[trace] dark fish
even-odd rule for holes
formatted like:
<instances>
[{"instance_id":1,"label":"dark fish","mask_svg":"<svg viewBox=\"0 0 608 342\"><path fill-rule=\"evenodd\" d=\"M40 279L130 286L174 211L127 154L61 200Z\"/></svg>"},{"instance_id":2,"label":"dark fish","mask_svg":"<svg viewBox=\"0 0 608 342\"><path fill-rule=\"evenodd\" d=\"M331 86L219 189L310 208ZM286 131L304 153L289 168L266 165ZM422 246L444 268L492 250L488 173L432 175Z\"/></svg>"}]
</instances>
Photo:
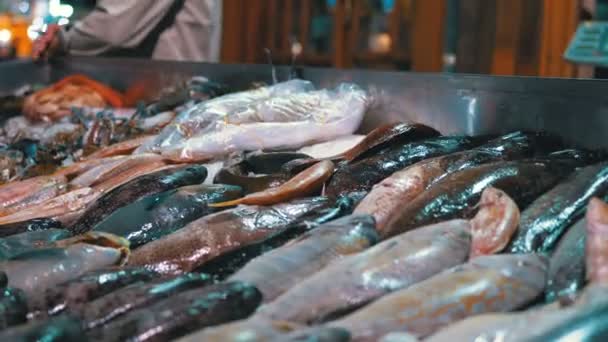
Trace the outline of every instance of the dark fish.
<instances>
[{"instance_id":1,"label":"dark fish","mask_svg":"<svg viewBox=\"0 0 608 342\"><path fill-rule=\"evenodd\" d=\"M148 307L134 311L104 326L89 332L88 336L95 340L112 341L165 341L177 338L196 330L244 318L250 315L260 304L262 297L259 291L254 287L248 284L239 282L231 282L217 284L180 293Z\"/></svg>"},{"instance_id":2,"label":"dark fish","mask_svg":"<svg viewBox=\"0 0 608 342\"><path fill-rule=\"evenodd\" d=\"M209 203L221 202L238 198L242 196L240 187L228 185L192 185L144 197L137 201L118 209L94 227L94 231L102 231L112 233L126 238L130 243L133 249L172 233L194 220L220 210L208 207Z\"/></svg>"},{"instance_id":3,"label":"dark fish","mask_svg":"<svg viewBox=\"0 0 608 342\"><path fill-rule=\"evenodd\" d=\"M0 238L0 260L5 260L24 252L34 249L49 247L53 247L54 242L73 236L68 230L51 228L51 229L36 231L30 231L2 238Z\"/></svg>"},{"instance_id":4,"label":"dark fish","mask_svg":"<svg viewBox=\"0 0 608 342\"><path fill-rule=\"evenodd\" d=\"M36 249L22 253L4 261L0 261L0 271L7 274L9 286L22 289L28 297L32 297L39 293L57 285L78 277L87 272L111 266L122 264L128 256L128 242L121 238L106 234L95 234L87 241L86 237L78 237L75 243L68 242L66 247L60 245L63 240L56 242L57 247Z\"/></svg>"},{"instance_id":5,"label":"dark fish","mask_svg":"<svg viewBox=\"0 0 608 342\"><path fill-rule=\"evenodd\" d=\"M257 257L234 274L227 280L241 281L253 284L260 290L263 295L264 302L270 302L289 289L329 264L342 258L359 252L376 243L378 238L373 217L366 215L349 216L324 224L281 247Z\"/></svg>"},{"instance_id":6,"label":"dark fish","mask_svg":"<svg viewBox=\"0 0 608 342\"><path fill-rule=\"evenodd\" d=\"M138 177L116 188L103 195L87 208L85 212L78 221L71 226L70 230L75 233L81 233L91 230L96 224L100 222L113 212L120 208L144 197L184 186L197 184L203 182L207 175L207 169L203 166L195 165L168 169L155 172Z\"/></svg>"},{"instance_id":7,"label":"dark fish","mask_svg":"<svg viewBox=\"0 0 608 342\"><path fill-rule=\"evenodd\" d=\"M211 260L195 271L211 274L218 279L223 279L232 274L242 267L251 260L256 257L277 248L309 231L318 227L322 224L342 217L351 214L355 204L355 200L348 195L337 200L335 206L325 209L320 209L312 212L298 220L294 223L289 225L283 230L273 234L259 242L248 245L223 254Z\"/></svg>"},{"instance_id":8,"label":"dark fish","mask_svg":"<svg viewBox=\"0 0 608 342\"><path fill-rule=\"evenodd\" d=\"M490 186L497 188L507 193L520 207L524 207L553 186L575 168L577 162L550 159L542 160L541 159L491 163L457 172L442 178L403 208L399 215L392 218L385 226L384 236L391 236L424 225L455 218L470 218L475 212L475 204L479 202L483 190Z\"/></svg>"},{"instance_id":9,"label":"dark fish","mask_svg":"<svg viewBox=\"0 0 608 342\"><path fill-rule=\"evenodd\" d=\"M25 295L21 290L14 288L4 288L0 290L0 329L5 329L12 326L24 323L27 321L28 307Z\"/></svg>"},{"instance_id":10,"label":"dark fish","mask_svg":"<svg viewBox=\"0 0 608 342\"><path fill-rule=\"evenodd\" d=\"M325 208L332 204L324 196L293 201L268 207L252 206L243 206L206 216L192 222L185 227L160 239L147 244L133 252L127 264L149 267L161 273L180 273L194 270L217 256L248 245L262 241L272 235L284 230L299 219L314 211Z\"/></svg>"},{"instance_id":11,"label":"dark fish","mask_svg":"<svg viewBox=\"0 0 608 342\"><path fill-rule=\"evenodd\" d=\"M346 194L350 192L369 191L374 184L378 183L395 172L422 160L438 156L456 152L471 148L483 142L478 138L474 138L457 136L455 137L438 137L411 143L403 145L399 144L393 145L374 156L349 164L345 164L340 166L331 179L326 189L326 194L330 197L336 197L342 194Z\"/></svg>"},{"instance_id":12,"label":"dark fish","mask_svg":"<svg viewBox=\"0 0 608 342\"><path fill-rule=\"evenodd\" d=\"M519 230L511 245L510 250L513 253L548 252L552 250L566 228L571 225L583 216L587 203L592 196L608 196L608 161L589 166L579 170L534 201L527 209L522 212Z\"/></svg>"},{"instance_id":13,"label":"dark fish","mask_svg":"<svg viewBox=\"0 0 608 342\"><path fill-rule=\"evenodd\" d=\"M485 144L470 150L462 151L421 161L402 170L396 172L375 185L370 192L355 209L355 213L370 214L375 217L378 230L382 235L385 225L395 216L399 216L403 208L440 178L452 173L491 162L513 160L519 159L523 157L532 157L535 152L540 149L537 142L539 139L532 135L519 132L515 132L490 141Z\"/></svg>"},{"instance_id":14,"label":"dark fish","mask_svg":"<svg viewBox=\"0 0 608 342\"><path fill-rule=\"evenodd\" d=\"M585 246L586 234L585 230L586 224L586 220L582 219L567 230L566 234L560 240L555 250L551 256L550 263L547 288L545 293L547 302L552 302L556 300L565 301L572 301L576 295L576 293L582 289L585 283Z\"/></svg>"},{"instance_id":15,"label":"dark fish","mask_svg":"<svg viewBox=\"0 0 608 342\"><path fill-rule=\"evenodd\" d=\"M470 316L489 312L510 311L517 309L533 300L543 291L546 281L547 262L543 257L534 254L496 255L479 257L466 264L454 267L408 288L391 293L339 320L328 325L345 328L352 333L354 341L374 341L386 334L395 331L405 331L423 337L432 333L441 327Z\"/></svg>"},{"instance_id":16,"label":"dark fish","mask_svg":"<svg viewBox=\"0 0 608 342\"><path fill-rule=\"evenodd\" d=\"M104 325L120 317L140 308L148 307L153 304L181 292L209 285L213 281L209 275L189 273L171 279L159 280L153 281L149 283L136 283L105 295L90 302L87 305L81 306L71 312L76 316L81 318L86 329L93 329Z\"/></svg>"},{"instance_id":17,"label":"dark fish","mask_svg":"<svg viewBox=\"0 0 608 342\"><path fill-rule=\"evenodd\" d=\"M0 225L0 238L2 238L17 234L28 232L39 231L49 229L59 229L63 228L62 224L58 221L54 219L50 218L38 218L25 221L12 223L3 225Z\"/></svg>"},{"instance_id":18,"label":"dark fish","mask_svg":"<svg viewBox=\"0 0 608 342\"><path fill-rule=\"evenodd\" d=\"M48 342L80 342L87 341L83 332L79 321L66 316L67 317L59 317L47 320L32 321L32 322L7 329L0 332L0 341L23 342L41 341Z\"/></svg>"},{"instance_id":19,"label":"dark fish","mask_svg":"<svg viewBox=\"0 0 608 342\"><path fill-rule=\"evenodd\" d=\"M73 311L82 306L88 305L88 302L131 284L143 281L148 281L158 276L156 273L142 268L123 268L119 269L110 269L94 271L67 282L48 289L41 294L30 297L29 305L31 311L36 311L43 310L49 314L54 315L66 311Z\"/></svg>"}]
</instances>

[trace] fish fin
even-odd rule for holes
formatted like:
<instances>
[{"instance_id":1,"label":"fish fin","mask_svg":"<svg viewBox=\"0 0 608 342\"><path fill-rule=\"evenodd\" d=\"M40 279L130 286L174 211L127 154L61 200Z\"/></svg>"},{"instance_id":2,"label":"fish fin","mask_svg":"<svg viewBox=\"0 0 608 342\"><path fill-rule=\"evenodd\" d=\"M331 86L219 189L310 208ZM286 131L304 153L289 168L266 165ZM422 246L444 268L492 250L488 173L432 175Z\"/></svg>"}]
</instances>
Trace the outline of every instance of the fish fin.
<instances>
[{"instance_id":1,"label":"fish fin","mask_svg":"<svg viewBox=\"0 0 608 342\"><path fill-rule=\"evenodd\" d=\"M215 203L210 203L209 202L208 207L215 208L219 208L231 206L235 206L241 204L244 198L239 198L239 199L228 201L221 202Z\"/></svg>"}]
</instances>

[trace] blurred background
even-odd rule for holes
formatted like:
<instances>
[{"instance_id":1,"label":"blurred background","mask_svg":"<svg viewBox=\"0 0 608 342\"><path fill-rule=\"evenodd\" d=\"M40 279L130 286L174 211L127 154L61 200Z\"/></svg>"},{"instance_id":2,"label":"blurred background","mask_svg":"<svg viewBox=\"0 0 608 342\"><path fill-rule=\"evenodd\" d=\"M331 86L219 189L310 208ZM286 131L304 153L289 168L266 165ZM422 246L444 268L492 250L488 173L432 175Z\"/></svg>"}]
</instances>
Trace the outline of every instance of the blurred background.
<instances>
[{"instance_id":1,"label":"blurred background","mask_svg":"<svg viewBox=\"0 0 608 342\"><path fill-rule=\"evenodd\" d=\"M341 68L364 68L434 72L442 71L507 75L574 77L603 77L605 73L602 69L573 65L564 60L563 55L578 25L583 21L608 19L608 0L246 0L223 0L223 17L221 51L221 63L267 63L268 57L265 48L270 50L273 61L277 64L290 64L295 56L297 64ZM33 42L50 22L69 25L83 16L95 6L95 0L0 0L0 59L23 58L30 55Z\"/></svg>"}]
</instances>

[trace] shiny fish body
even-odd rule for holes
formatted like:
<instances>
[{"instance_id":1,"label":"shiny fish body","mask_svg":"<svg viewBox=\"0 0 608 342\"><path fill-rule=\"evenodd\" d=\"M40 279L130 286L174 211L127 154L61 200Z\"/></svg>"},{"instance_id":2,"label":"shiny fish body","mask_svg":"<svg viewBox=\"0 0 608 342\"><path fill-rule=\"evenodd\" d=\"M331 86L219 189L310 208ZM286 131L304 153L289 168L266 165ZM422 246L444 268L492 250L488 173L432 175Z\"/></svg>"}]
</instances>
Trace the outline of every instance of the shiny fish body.
<instances>
[{"instance_id":1,"label":"shiny fish body","mask_svg":"<svg viewBox=\"0 0 608 342\"><path fill-rule=\"evenodd\" d=\"M0 239L0 259L5 260L27 251L40 248L48 247L52 247L54 242L63 239L70 237L71 233L69 231L62 229L51 229L36 231L30 231L6 237Z\"/></svg>"},{"instance_id":2,"label":"shiny fish body","mask_svg":"<svg viewBox=\"0 0 608 342\"><path fill-rule=\"evenodd\" d=\"M261 308L260 315L275 320L282 320L304 324L318 323L349 312L391 292L410 286L444 270L466 261L471 242L468 222L464 220L453 220L421 228L394 237L356 255L345 257L299 283L272 302Z\"/></svg>"},{"instance_id":3,"label":"shiny fish body","mask_svg":"<svg viewBox=\"0 0 608 342\"><path fill-rule=\"evenodd\" d=\"M469 316L489 312L514 310L531 301L543 291L546 281L547 262L543 257L531 254L522 255L498 255L479 257L468 263L443 272L424 281L410 287L385 296L365 307L337 321L331 322L330 325L345 328L352 333L354 341L372 341L392 331L405 331L420 336L427 336L443 326Z\"/></svg>"},{"instance_id":4,"label":"shiny fish body","mask_svg":"<svg viewBox=\"0 0 608 342\"><path fill-rule=\"evenodd\" d=\"M16 222L9 224L0 225L0 237L3 238L9 237L13 235L31 232L33 232L51 229L63 230L62 224L58 221L54 219L50 218L38 218L24 221Z\"/></svg>"},{"instance_id":5,"label":"shiny fish body","mask_svg":"<svg viewBox=\"0 0 608 342\"><path fill-rule=\"evenodd\" d=\"M188 290L206 286L212 283L212 279L208 276L204 274L198 274L190 273L169 279L160 280L156 280L146 283L136 283L107 294L73 310L72 314L80 318L83 322L83 326L87 329L94 329L102 326L137 309L146 307L178 293Z\"/></svg>"},{"instance_id":6,"label":"shiny fish body","mask_svg":"<svg viewBox=\"0 0 608 342\"><path fill-rule=\"evenodd\" d=\"M565 229L582 217L587 203L592 196L603 196L608 195L608 162L601 162L581 169L533 202L526 210L522 212L520 227L517 235L512 242L510 251L514 253L547 252L551 251L563 233Z\"/></svg>"},{"instance_id":7,"label":"shiny fish body","mask_svg":"<svg viewBox=\"0 0 608 342\"><path fill-rule=\"evenodd\" d=\"M6 215L12 213L10 207L21 207L36 204L60 194L61 189L65 190L67 179L62 176L40 176L32 178L26 180L8 183L0 186L0 216Z\"/></svg>"},{"instance_id":8,"label":"shiny fish body","mask_svg":"<svg viewBox=\"0 0 608 342\"><path fill-rule=\"evenodd\" d=\"M96 224L121 207L129 204L146 196L166 191L183 186L198 184L203 182L207 176L207 172L205 166L185 166L174 169L163 170L138 177L106 193L88 207L82 217L69 228L73 233L82 233L91 230Z\"/></svg>"},{"instance_id":9,"label":"shiny fish body","mask_svg":"<svg viewBox=\"0 0 608 342\"><path fill-rule=\"evenodd\" d=\"M376 243L378 239L373 218L368 215L358 215L345 217L322 225L281 247L257 257L234 274L227 280L244 281L254 285L263 293L264 302L270 302L290 288L331 263L351 254L359 252Z\"/></svg>"},{"instance_id":10,"label":"shiny fish body","mask_svg":"<svg viewBox=\"0 0 608 342\"><path fill-rule=\"evenodd\" d=\"M559 160L522 160L520 161L498 162L467 169L445 176L408 204L399 215L390 220L386 225L384 235L391 236L417 227L455 218L470 218L474 213L476 203L480 200L483 190L490 185L507 193L520 207L524 207L541 194L549 189L573 170L575 163L563 162Z\"/></svg>"},{"instance_id":11,"label":"shiny fish body","mask_svg":"<svg viewBox=\"0 0 608 342\"><path fill-rule=\"evenodd\" d=\"M188 223L218 210L208 207L206 204L235 199L241 196L242 192L239 187L227 185L191 185L144 197L135 202L118 209L94 227L93 231L101 231L115 234L123 237L130 241L131 248L135 248L170 234L183 227Z\"/></svg>"},{"instance_id":12,"label":"shiny fish body","mask_svg":"<svg viewBox=\"0 0 608 342\"><path fill-rule=\"evenodd\" d=\"M256 288L246 283L230 282L207 286L203 288L186 291L175 295L149 307L134 311L112 322L101 328L90 331L88 335L93 339L98 339L106 341L122 341L126 340L145 341L165 341L179 337L196 330L244 318L253 313L261 301L261 294Z\"/></svg>"},{"instance_id":13,"label":"shiny fish body","mask_svg":"<svg viewBox=\"0 0 608 342\"><path fill-rule=\"evenodd\" d=\"M300 218L312 212L328 205L328 200L322 196L317 198L303 199L268 207L248 206L242 206L206 216L192 222L180 230L143 246L132 253L128 264L145 266L162 273L177 273L191 271L212 259L222 254L262 240L273 234L283 230Z\"/></svg>"},{"instance_id":14,"label":"shiny fish body","mask_svg":"<svg viewBox=\"0 0 608 342\"><path fill-rule=\"evenodd\" d=\"M346 194L352 192L367 192L376 184L393 173L422 160L467 149L476 146L476 140L468 137L438 137L410 143L404 145L398 144L392 146L382 151L378 154L350 164L343 165L337 170L327 186L326 191L327 195L331 197L337 197L342 194Z\"/></svg>"}]
</instances>

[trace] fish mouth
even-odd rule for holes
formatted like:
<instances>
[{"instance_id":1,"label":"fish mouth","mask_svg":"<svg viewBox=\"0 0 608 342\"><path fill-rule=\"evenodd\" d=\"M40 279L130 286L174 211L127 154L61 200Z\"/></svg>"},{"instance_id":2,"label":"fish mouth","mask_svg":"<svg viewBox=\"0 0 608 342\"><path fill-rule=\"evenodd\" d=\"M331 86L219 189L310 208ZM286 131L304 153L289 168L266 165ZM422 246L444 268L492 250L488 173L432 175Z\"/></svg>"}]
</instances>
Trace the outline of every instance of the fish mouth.
<instances>
[{"instance_id":1,"label":"fish mouth","mask_svg":"<svg viewBox=\"0 0 608 342\"><path fill-rule=\"evenodd\" d=\"M64 248L75 244L82 243L102 247L116 249L121 253L119 265L125 265L130 255L130 242L124 238L110 233L102 232L92 231L69 238L57 241L55 244L56 247Z\"/></svg>"}]
</instances>

